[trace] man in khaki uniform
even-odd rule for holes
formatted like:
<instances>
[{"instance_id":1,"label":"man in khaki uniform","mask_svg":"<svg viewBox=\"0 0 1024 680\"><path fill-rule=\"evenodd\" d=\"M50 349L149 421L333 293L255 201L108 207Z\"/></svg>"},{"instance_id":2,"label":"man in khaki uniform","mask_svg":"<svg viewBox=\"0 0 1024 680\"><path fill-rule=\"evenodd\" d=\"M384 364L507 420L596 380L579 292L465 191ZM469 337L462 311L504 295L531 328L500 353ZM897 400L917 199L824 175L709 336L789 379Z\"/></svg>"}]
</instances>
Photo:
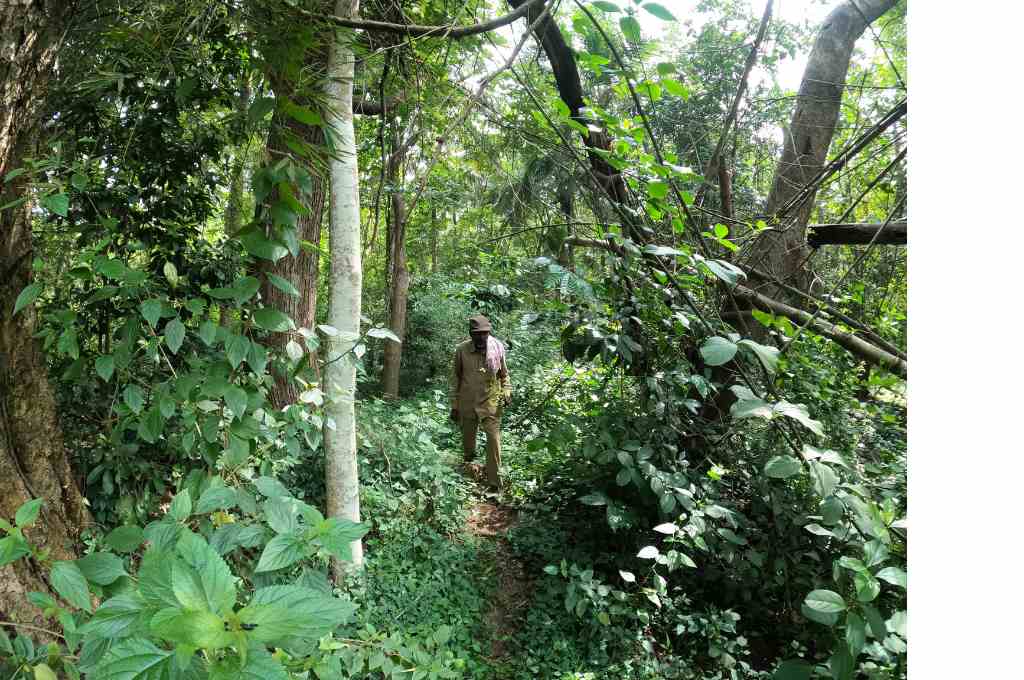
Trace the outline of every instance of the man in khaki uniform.
<instances>
[{"instance_id":1,"label":"man in khaki uniform","mask_svg":"<svg viewBox=\"0 0 1024 680\"><path fill-rule=\"evenodd\" d=\"M509 403L511 395L511 386L505 358L505 349L501 342L490 336L491 326L489 320L481 314L470 318L470 339L459 344L455 350L450 393L452 406L451 419L460 426L463 439L464 460L469 463L475 457L477 429L482 428L486 434L487 452L485 471L488 485L496 490L500 487L499 468L501 462L500 423L503 407Z\"/></svg>"}]
</instances>

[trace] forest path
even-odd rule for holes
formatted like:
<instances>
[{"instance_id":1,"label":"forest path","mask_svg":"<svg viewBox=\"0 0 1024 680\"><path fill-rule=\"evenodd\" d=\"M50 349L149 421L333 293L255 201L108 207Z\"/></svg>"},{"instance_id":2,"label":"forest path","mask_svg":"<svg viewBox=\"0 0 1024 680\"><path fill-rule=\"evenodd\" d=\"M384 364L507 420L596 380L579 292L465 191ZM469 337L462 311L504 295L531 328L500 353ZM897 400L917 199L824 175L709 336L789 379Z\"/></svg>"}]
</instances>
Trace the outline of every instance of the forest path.
<instances>
[{"instance_id":1,"label":"forest path","mask_svg":"<svg viewBox=\"0 0 1024 680\"><path fill-rule=\"evenodd\" d=\"M525 612L531 601L534 587L534 579L528 574L523 562L515 553L507 538L507 532L518 524L518 512L513 508L501 504L499 500L484 496L484 487L480 484L482 471L478 465L469 465L468 473L477 483L480 494L471 500L466 530L475 536L495 541L494 570L496 584L485 620L491 632L491 643L490 658L497 661L509 653L508 638L518 630L524 619Z\"/></svg>"}]
</instances>

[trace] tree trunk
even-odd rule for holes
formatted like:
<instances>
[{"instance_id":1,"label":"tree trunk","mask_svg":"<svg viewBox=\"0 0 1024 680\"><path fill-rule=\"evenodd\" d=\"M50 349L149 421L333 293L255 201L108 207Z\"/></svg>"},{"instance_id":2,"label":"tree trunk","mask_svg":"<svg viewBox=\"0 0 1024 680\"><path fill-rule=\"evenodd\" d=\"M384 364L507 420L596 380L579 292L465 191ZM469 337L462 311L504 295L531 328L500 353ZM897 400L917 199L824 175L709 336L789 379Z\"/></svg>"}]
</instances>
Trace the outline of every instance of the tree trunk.
<instances>
[{"instance_id":1,"label":"tree trunk","mask_svg":"<svg viewBox=\"0 0 1024 680\"><path fill-rule=\"evenodd\" d=\"M809 58L798 93L796 106L788 129L784 134L782 155L778 163L766 207L766 213L771 217L790 201L823 168L838 119L847 74L854 45L868 25L894 6L897 0L857 0L857 4L847 0L831 12L823 23ZM764 232L754 241L744 259L750 264L766 271L773 276L806 291L810 289L810 278L804 264L810 251L805 242L806 229L814 203L815 192L811 192L795 210L785 230ZM768 297L788 299L782 289L767 291Z\"/></svg>"},{"instance_id":2,"label":"tree trunk","mask_svg":"<svg viewBox=\"0 0 1024 680\"><path fill-rule=\"evenodd\" d=\"M56 559L72 558L80 531L90 518L69 466L45 360L34 337L36 316L31 304L12 317L15 299L32 280L31 206L27 203L0 211L0 516L10 521L21 504L33 498L46 499L39 519L27 535L32 542L49 550ZM70 3L32 0L0 5L0 205L25 196L28 176L24 175L2 182L8 173L21 167L25 157L34 153L49 78L55 70L62 34L70 15ZM26 592L50 590L42 574L25 560L0 568L0 619L38 623L39 613L25 601Z\"/></svg>"},{"instance_id":3,"label":"tree trunk","mask_svg":"<svg viewBox=\"0 0 1024 680\"><path fill-rule=\"evenodd\" d=\"M267 141L267 163L274 163L283 158L290 157L311 175L311 190L300 199L309 212L298 216L296 227L298 240L319 246L326 202L327 188L323 158L318 155L325 142L322 126L302 123L278 108L274 114L270 135ZM260 292L265 304L289 316L299 328L315 328L319 276L319 252L301 248L297 256L287 256L275 262L261 260L261 271L281 277L292 283L300 292L297 297L279 290L264 275ZM273 72L269 75L276 97L286 97L295 103L317 110L320 104L303 89L305 85L295 83L295 74L281 74ZM269 391L272 404L279 409L296 402L300 391L288 375L274 370L274 387ZM329 32L322 36L323 42L307 49L302 59L304 72L322 73L327 65L327 46L330 36ZM294 335L286 333L270 333L266 344L281 352ZM316 354L306 347L310 365L317 372ZM288 146L297 147L306 151L306 155L301 155Z\"/></svg>"},{"instance_id":4,"label":"tree trunk","mask_svg":"<svg viewBox=\"0 0 1024 680\"><path fill-rule=\"evenodd\" d=\"M405 237L407 215L404 197L401 192L403 165L407 145L399 140L397 147L388 160L387 181L391 188L391 200L389 222L389 242L390 284L389 289L390 329L402 342L386 340L384 346L382 378L384 397L398 399L400 383L400 369L405 331L408 296L410 280L407 264Z\"/></svg>"},{"instance_id":5,"label":"tree trunk","mask_svg":"<svg viewBox=\"0 0 1024 680\"><path fill-rule=\"evenodd\" d=\"M360 242L360 207L358 161L352 106L354 55L346 36L339 33L331 43L326 91L327 105L326 120L331 129L335 146L330 161L330 300L328 323L338 329L339 334L329 342L326 369L327 414L335 426L325 431L327 508L329 516L360 522L359 485L356 452L355 396L356 360L354 350L360 336L362 273ZM337 16L351 18L358 14L358 0L337 0L334 11ZM352 543L352 566L360 567L363 560L362 542L358 540ZM332 567L339 578L345 568L337 562Z\"/></svg>"}]
</instances>

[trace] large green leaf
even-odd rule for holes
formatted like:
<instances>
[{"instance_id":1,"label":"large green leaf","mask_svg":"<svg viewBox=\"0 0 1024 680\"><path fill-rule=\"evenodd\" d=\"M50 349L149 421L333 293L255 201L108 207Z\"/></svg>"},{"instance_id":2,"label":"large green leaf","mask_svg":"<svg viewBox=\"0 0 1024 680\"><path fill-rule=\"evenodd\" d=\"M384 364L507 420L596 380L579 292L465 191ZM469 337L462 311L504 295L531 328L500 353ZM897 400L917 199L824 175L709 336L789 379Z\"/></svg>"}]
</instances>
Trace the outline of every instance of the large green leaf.
<instances>
[{"instance_id":1,"label":"large green leaf","mask_svg":"<svg viewBox=\"0 0 1024 680\"><path fill-rule=\"evenodd\" d=\"M775 478L784 479L799 473L803 467L802 463L793 456L785 455L772 457L765 465L764 472L767 476Z\"/></svg>"},{"instance_id":2,"label":"large green leaf","mask_svg":"<svg viewBox=\"0 0 1024 680\"><path fill-rule=\"evenodd\" d=\"M15 535L11 535L0 539L0 567L13 562L32 553L24 539Z\"/></svg>"},{"instance_id":3,"label":"large green leaf","mask_svg":"<svg viewBox=\"0 0 1024 680\"><path fill-rule=\"evenodd\" d=\"M89 621L78 631L84 635L110 639L130 636L134 627L140 620L145 608L145 603L137 594L129 592L117 595L103 602Z\"/></svg>"},{"instance_id":4,"label":"large green leaf","mask_svg":"<svg viewBox=\"0 0 1024 680\"><path fill-rule=\"evenodd\" d=\"M880 641L884 639L888 633L882 616L874 606L865 604L861 606L869 630L874 638Z\"/></svg>"},{"instance_id":5,"label":"large green leaf","mask_svg":"<svg viewBox=\"0 0 1024 680\"><path fill-rule=\"evenodd\" d=\"M776 413L795 419L818 436L824 436L824 428L820 421L814 420L810 417L806 407L802 404L792 404L785 401L781 401L774 406Z\"/></svg>"},{"instance_id":6,"label":"large green leaf","mask_svg":"<svg viewBox=\"0 0 1024 680\"><path fill-rule=\"evenodd\" d=\"M219 616L206 610L190 610L179 608L165 608L156 613L150 621L149 626L155 635L166 640L202 649L220 649L232 643L233 635L225 629L224 620Z\"/></svg>"},{"instance_id":7,"label":"large green leaf","mask_svg":"<svg viewBox=\"0 0 1024 680\"><path fill-rule=\"evenodd\" d=\"M180 522L188 519L192 512L192 501L190 493L187 489L184 489L174 496L168 510L168 515L175 520Z\"/></svg>"},{"instance_id":8,"label":"large green leaf","mask_svg":"<svg viewBox=\"0 0 1024 680\"><path fill-rule=\"evenodd\" d=\"M95 366L97 374L107 383L112 376L115 368L114 355L101 355L95 359Z\"/></svg>"},{"instance_id":9,"label":"large green leaf","mask_svg":"<svg viewBox=\"0 0 1024 680\"><path fill-rule=\"evenodd\" d=\"M276 309L268 308L260 308L253 311L253 321L259 327L265 330L276 332L286 332L295 328L293 321L285 314Z\"/></svg>"},{"instance_id":10,"label":"large green leaf","mask_svg":"<svg viewBox=\"0 0 1024 680\"><path fill-rule=\"evenodd\" d=\"M276 533L281 534L298 531L299 527L299 510L296 500L289 497L279 496L268 498L263 505L267 523Z\"/></svg>"},{"instance_id":11,"label":"large green leaf","mask_svg":"<svg viewBox=\"0 0 1024 680\"><path fill-rule=\"evenodd\" d=\"M12 313L12 317L36 300L43 290L43 283L32 283L25 287L18 295L15 302Z\"/></svg>"},{"instance_id":12,"label":"large green leaf","mask_svg":"<svg viewBox=\"0 0 1024 680\"><path fill-rule=\"evenodd\" d=\"M157 608L178 606L179 602L175 596L173 585L173 566L177 560L173 553L150 547L144 555L138 574L140 595L148 607Z\"/></svg>"},{"instance_id":13,"label":"large green leaf","mask_svg":"<svg viewBox=\"0 0 1024 680\"><path fill-rule=\"evenodd\" d=\"M731 286L735 286L741 278L745 278L745 273L738 267L728 262L721 260L706 260L704 263L713 274L718 278Z\"/></svg>"},{"instance_id":14,"label":"large green leaf","mask_svg":"<svg viewBox=\"0 0 1024 680\"><path fill-rule=\"evenodd\" d=\"M25 527L34 523L38 516L43 503L43 498L36 498L23 503L17 510L15 514L15 525L18 527Z\"/></svg>"},{"instance_id":15,"label":"large green leaf","mask_svg":"<svg viewBox=\"0 0 1024 680\"><path fill-rule=\"evenodd\" d=\"M810 608L805 601L801 606L801 613L809 620L831 627L835 626L838 622L841 614L833 612L823 612Z\"/></svg>"},{"instance_id":16,"label":"large green leaf","mask_svg":"<svg viewBox=\"0 0 1024 680\"><path fill-rule=\"evenodd\" d=\"M707 339L700 349L700 352L705 362L711 366L717 366L725 364L733 358L737 351L737 345L728 339L718 336L714 336Z\"/></svg>"},{"instance_id":17,"label":"large green leaf","mask_svg":"<svg viewBox=\"0 0 1024 680\"><path fill-rule=\"evenodd\" d=\"M157 299L148 299L140 304L141 313L144 319L148 322L151 327L155 328L162 314L163 304L161 300Z\"/></svg>"},{"instance_id":18,"label":"large green leaf","mask_svg":"<svg viewBox=\"0 0 1024 680\"><path fill-rule=\"evenodd\" d=\"M202 341L208 346L212 346L216 340L217 326L212 320L204 320L200 326L198 333Z\"/></svg>"},{"instance_id":19,"label":"large green leaf","mask_svg":"<svg viewBox=\"0 0 1024 680\"><path fill-rule=\"evenodd\" d=\"M202 493L195 507L195 513L204 514L220 510L226 510L234 507L236 500L236 493L234 488L222 486L211 487Z\"/></svg>"},{"instance_id":20,"label":"large green leaf","mask_svg":"<svg viewBox=\"0 0 1024 680\"><path fill-rule=\"evenodd\" d=\"M880 591L880 585L877 579L868 571L854 573L854 584L858 600L862 602L871 602L877 597Z\"/></svg>"},{"instance_id":21,"label":"large green leaf","mask_svg":"<svg viewBox=\"0 0 1024 680\"><path fill-rule=\"evenodd\" d=\"M70 561L58 561L53 564L50 573L50 585L63 599L77 607L89 611L93 608L86 579L81 571L75 563Z\"/></svg>"},{"instance_id":22,"label":"large green leaf","mask_svg":"<svg viewBox=\"0 0 1024 680\"><path fill-rule=\"evenodd\" d=\"M641 40L641 28L639 22L632 16L625 16L619 19L619 24L623 34L628 40L635 43L639 43Z\"/></svg>"},{"instance_id":23,"label":"large green leaf","mask_svg":"<svg viewBox=\"0 0 1024 680\"><path fill-rule=\"evenodd\" d=\"M660 4L655 2L647 2L641 6L646 11L656 17L665 21L673 22L677 20L672 13L666 8Z\"/></svg>"},{"instance_id":24,"label":"large green leaf","mask_svg":"<svg viewBox=\"0 0 1024 680\"><path fill-rule=\"evenodd\" d=\"M850 650L851 655L855 658L859 655L866 642L866 625L864 620L856 613L851 611L847 614L845 638Z\"/></svg>"},{"instance_id":25,"label":"large green leaf","mask_svg":"<svg viewBox=\"0 0 1024 680\"><path fill-rule=\"evenodd\" d=\"M319 537L321 544L326 551L336 558L345 561L350 561L352 557L351 548L353 542L359 540L368 532L370 527L367 523L356 523L349 520L330 518L328 522L328 527L325 533Z\"/></svg>"},{"instance_id":26,"label":"large green leaf","mask_svg":"<svg viewBox=\"0 0 1024 680\"><path fill-rule=\"evenodd\" d=\"M287 248L273 241L269 240L263 235L255 231L251 231L241 235L239 238L246 250L257 257L275 262L279 260L288 254Z\"/></svg>"},{"instance_id":27,"label":"large green leaf","mask_svg":"<svg viewBox=\"0 0 1024 680\"><path fill-rule=\"evenodd\" d=\"M115 644L107 653L90 676L90 680L169 680L180 676L173 669L174 659L172 652L158 648L148 639L131 638Z\"/></svg>"},{"instance_id":28,"label":"large green leaf","mask_svg":"<svg viewBox=\"0 0 1024 680\"><path fill-rule=\"evenodd\" d=\"M907 575L905 571L897 567L887 567L882 569L875 575L877 578L904 589L907 589Z\"/></svg>"},{"instance_id":29,"label":"large green leaf","mask_svg":"<svg viewBox=\"0 0 1024 680\"><path fill-rule=\"evenodd\" d=\"M854 668L854 661L847 647L839 647L830 658L828 663L831 676L834 680L852 680Z\"/></svg>"},{"instance_id":30,"label":"large green leaf","mask_svg":"<svg viewBox=\"0 0 1024 680\"><path fill-rule=\"evenodd\" d=\"M227 405L233 415L233 420L241 420L245 414L248 403L248 396L245 390L235 385L231 385L224 390L224 398Z\"/></svg>"},{"instance_id":31,"label":"large green leaf","mask_svg":"<svg viewBox=\"0 0 1024 680\"><path fill-rule=\"evenodd\" d=\"M182 560L175 563L172 573L172 585L176 599L186 608L201 610L207 609L218 614L233 610L236 599L236 580L222 557L201 537L191 532L184 532L178 543L177 550Z\"/></svg>"},{"instance_id":32,"label":"large green leaf","mask_svg":"<svg viewBox=\"0 0 1024 680\"><path fill-rule=\"evenodd\" d=\"M773 414L772 406L760 398L755 398L751 399L742 399L733 403L730 409L730 413L733 418L738 420L753 417L758 417L766 419L770 419Z\"/></svg>"},{"instance_id":33,"label":"large green leaf","mask_svg":"<svg viewBox=\"0 0 1024 680\"><path fill-rule=\"evenodd\" d=\"M231 287L234 292L233 298L240 304L244 303L253 297L260 289L260 281L256 277L250 276L244 276L235 281Z\"/></svg>"},{"instance_id":34,"label":"large green leaf","mask_svg":"<svg viewBox=\"0 0 1024 680\"><path fill-rule=\"evenodd\" d=\"M255 591L250 603L238 612L239 620L245 624L254 624L255 628L249 633L253 639L268 643L282 642L290 638L318 639L346 622L354 611L354 605L309 588L294 586L273 586Z\"/></svg>"},{"instance_id":35,"label":"large green leaf","mask_svg":"<svg viewBox=\"0 0 1024 680\"><path fill-rule=\"evenodd\" d=\"M233 368L237 368L245 358L249 351L250 345L249 339L242 335L228 334L225 346L225 350L229 362Z\"/></svg>"},{"instance_id":36,"label":"large green leaf","mask_svg":"<svg viewBox=\"0 0 1024 680\"><path fill-rule=\"evenodd\" d=\"M272 477L262 476L255 479L254 483L260 493L264 496L270 498L282 496L289 497L292 495L284 485Z\"/></svg>"},{"instance_id":37,"label":"large green leaf","mask_svg":"<svg viewBox=\"0 0 1024 680\"><path fill-rule=\"evenodd\" d=\"M804 603L812 610L824 613L839 613L846 610L846 604L841 595L830 590L821 589L812 591L805 597Z\"/></svg>"},{"instance_id":38,"label":"large green leaf","mask_svg":"<svg viewBox=\"0 0 1024 680\"><path fill-rule=\"evenodd\" d=\"M75 563L88 581L103 586L110 585L120 577L127 574L121 558L110 553L92 553L82 558L78 559Z\"/></svg>"},{"instance_id":39,"label":"large green leaf","mask_svg":"<svg viewBox=\"0 0 1024 680\"><path fill-rule=\"evenodd\" d=\"M140 387L134 384L129 384L122 392L122 399L126 405L130 408L133 413L138 414L141 412L144 402L144 395Z\"/></svg>"},{"instance_id":40,"label":"large green leaf","mask_svg":"<svg viewBox=\"0 0 1024 680\"><path fill-rule=\"evenodd\" d=\"M772 375L776 372L778 363L779 352L778 348L763 345L748 339L742 339L737 344L750 350L758 357L767 372Z\"/></svg>"},{"instance_id":41,"label":"large green leaf","mask_svg":"<svg viewBox=\"0 0 1024 680\"><path fill-rule=\"evenodd\" d=\"M300 297L300 292L290 281L284 278L270 272L266 272L267 279L275 287L286 294L293 297Z\"/></svg>"},{"instance_id":42,"label":"large green leaf","mask_svg":"<svg viewBox=\"0 0 1024 680\"><path fill-rule=\"evenodd\" d=\"M69 199L66 193L54 193L42 197L39 202L41 206L63 217L67 217L69 206Z\"/></svg>"},{"instance_id":43,"label":"large green leaf","mask_svg":"<svg viewBox=\"0 0 1024 680\"><path fill-rule=\"evenodd\" d=\"M183 343L185 337L186 331L184 324L177 318L173 318L166 326L164 330L164 338L168 347L173 354L177 354Z\"/></svg>"},{"instance_id":44,"label":"large green leaf","mask_svg":"<svg viewBox=\"0 0 1024 680\"><path fill-rule=\"evenodd\" d=\"M306 556L307 543L300 534L293 532L276 535L266 546L255 569L257 573L285 568L297 562Z\"/></svg>"},{"instance_id":45,"label":"large green leaf","mask_svg":"<svg viewBox=\"0 0 1024 680\"><path fill-rule=\"evenodd\" d=\"M144 540L144 536L141 528L136 526L121 526L110 532L104 539L105 543L113 550L124 553L132 552L140 546Z\"/></svg>"},{"instance_id":46,"label":"large green leaf","mask_svg":"<svg viewBox=\"0 0 1024 680\"><path fill-rule=\"evenodd\" d=\"M595 0L590 3L593 7L603 12L612 13L618 13L622 11L616 4L607 0Z\"/></svg>"},{"instance_id":47,"label":"large green leaf","mask_svg":"<svg viewBox=\"0 0 1024 680\"><path fill-rule=\"evenodd\" d=\"M813 460L808 463L810 471L810 476L815 490L818 495L824 498L830 496L834 491L839 482L838 475L827 465Z\"/></svg>"}]
</instances>

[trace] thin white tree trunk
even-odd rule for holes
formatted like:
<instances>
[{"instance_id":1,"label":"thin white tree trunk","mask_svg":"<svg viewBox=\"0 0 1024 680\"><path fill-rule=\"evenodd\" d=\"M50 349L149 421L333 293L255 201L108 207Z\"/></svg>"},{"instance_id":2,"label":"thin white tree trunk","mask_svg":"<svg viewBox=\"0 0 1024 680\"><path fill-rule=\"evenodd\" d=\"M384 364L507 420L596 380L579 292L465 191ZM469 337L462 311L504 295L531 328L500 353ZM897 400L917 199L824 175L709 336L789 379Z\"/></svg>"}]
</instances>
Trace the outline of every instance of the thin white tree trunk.
<instances>
[{"instance_id":1,"label":"thin white tree trunk","mask_svg":"<svg viewBox=\"0 0 1024 680\"><path fill-rule=\"evenodd\" d=\"M353 120L352 97L354 70L354 57L347 37L339 33L332 42L328 64L327 105L326 121L332 132L334 150L330 163L330 299L328 323L338 329L339 334L329 342L325 375L328 401L327 412L329 423L325 431L327 508L329 516L360 522L359 486L356 452L355 394L356 358L353 350L360 333L362 275L360 243L360 214L358 160ZM358 14L358 0L336 0L335 15L353 19ZM363 561L362 542L357 540L352 543L352 567L360 567ZM339 577L346 565L335 563L334 570Z\"/></svg>"}]
</instances>

